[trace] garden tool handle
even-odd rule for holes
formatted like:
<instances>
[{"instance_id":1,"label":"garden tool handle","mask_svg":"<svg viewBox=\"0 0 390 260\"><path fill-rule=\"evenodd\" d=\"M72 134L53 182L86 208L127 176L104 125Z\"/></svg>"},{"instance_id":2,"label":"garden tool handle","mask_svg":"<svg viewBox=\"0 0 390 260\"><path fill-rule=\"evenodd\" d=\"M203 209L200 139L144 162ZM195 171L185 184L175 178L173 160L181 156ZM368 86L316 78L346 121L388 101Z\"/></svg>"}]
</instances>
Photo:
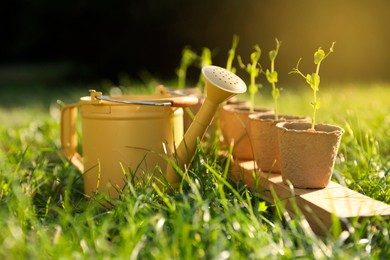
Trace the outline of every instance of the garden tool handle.
<instances>
[{"instance_id":1,"label":"garden tool handle","mask_svg":"<svg viewBox=\"0 0 390 260\"><path fill-rule=\"evenodd\" d=\"M180 97L176 97L171 100L172 104L172 107L187 107L192 106L198 104L199 100L197 97L193 96L178 96Z\"/></svg>"},{"instance_id":2,"label":"garden tool handle","mask_svg":"<svg viewBox=\"0 0 390 260\"><path fill-rule=\"evenodd\" d=\"M61 149L66 158L70 160L73 165L81 172L84 172L84 169L81 155L77 153L77 110L78 104L71 104L62 108L61 113Z\"/></svg>"},{"instance_id":3,"label":"garden tool handle","mask_svg":"<svg viewBox=\"0 0 390 260\"><path fill-rule=\"evenodd\" d=\"M107 96L102 96L98 95L100 96L95 96L96 99L110 102L126 104L135 105L139 105L160 106L183 107L187 107L190 106L195 105L199 102L198 98L197 98L193 96L184 96L170 97L162 98L158 101L152 100L149 101L133 100L120 99Z\"/></svg>"},{"instance_id":4,"label":"garden tool handle","mask_svg":"<svg viewBox=\"0 0 390 260\"><path fill-rule=\"evenodd\" d=\"M162 85L160 85L155 88L156 93L163 95L171 95L175 96L171 99L171 106L176 107L187 107L195 105L199 103L199 99L197 97L189 95L184 94L178 91L172 90L169 89Z\"/></svg>"}]
</instances>

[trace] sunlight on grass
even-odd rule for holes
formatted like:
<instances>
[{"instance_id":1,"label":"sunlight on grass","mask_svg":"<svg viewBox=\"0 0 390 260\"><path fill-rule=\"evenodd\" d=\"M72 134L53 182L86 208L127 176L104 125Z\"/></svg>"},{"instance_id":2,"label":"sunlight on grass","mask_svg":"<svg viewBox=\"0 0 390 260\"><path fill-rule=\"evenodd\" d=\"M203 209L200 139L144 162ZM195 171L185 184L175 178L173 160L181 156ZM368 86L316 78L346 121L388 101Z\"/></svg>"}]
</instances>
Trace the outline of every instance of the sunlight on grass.
<instances>
[{"instance_id":1,"label":"sunlight on grass","mask_svg":"<svg viewBox=\"0 0 390 260\"><path fill-rule=\"evenodd\" d=\"M0 107L0 119L3 123L0 127L0 228L1 258L16 259L34 258L45 259L68 258L72 259L99 258L193 259L288 258L385 258L389 256L390 225L387 220L380 217L365 221L353 221L346 223L347 229L342 231L335 226L328 237L318 237L313 234L300 214L290 217L281 202L269 203L263 200L259 191L255 193L225 177L226 159L219 157L215 147L198 147L194 160L183 181L182 190L164 193L149 183L142 186L129 177L118 201L98 194L89 201L83 194L83 182L81 174L61 155L59 147L59 116L55 108L28 105L10 108ZM324 85L319 93L322 106L318 111L317 121L341 125L345 130L336 164L334 180L379 200L390 203L390 105L388 101L390 86L383 84L364 86L334 84L328 87ZM285 87L280 98L280 113L311 115L310 92L303 87L291 89ZM272 96L258 96L256 103L260 106L273 106Z\"/></svg>"}]
</instances>

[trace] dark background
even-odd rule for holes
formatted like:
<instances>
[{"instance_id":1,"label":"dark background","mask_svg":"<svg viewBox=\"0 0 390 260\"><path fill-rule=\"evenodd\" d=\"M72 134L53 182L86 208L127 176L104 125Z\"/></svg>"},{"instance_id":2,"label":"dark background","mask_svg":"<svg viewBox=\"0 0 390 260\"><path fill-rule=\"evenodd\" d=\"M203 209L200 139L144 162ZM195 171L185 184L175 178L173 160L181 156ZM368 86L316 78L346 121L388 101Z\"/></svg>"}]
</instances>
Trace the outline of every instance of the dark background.
<instances>
[{"instance_id":1,"label":"dark background","mask_svg":"<svg viewBox=\"0 0 390 260\"><path fill-rule=\"evenodd\" d=\"M276 66L282 80L288 82L298 80L296 75L286 75L302 56L302 69L306 73L314 71L312 54L321 45L326 51L336 40L335 53L322 65L321 74L330 81L388 81L390 77L389 71L390 25L390 2L385 0L248 0L118 0L104 1L82 0L9 0L3 2L0 12L0 71L0 77L17 77L22 74L6 73L8 68L31 68L31 66L46 64L43 68L50 71L50 65L61 64L67 68L69 80L93 80L106 78L115 82L122 72L135 79L146 72L160 79L171 79L176 77L175 70L179 65L182 48L187 45L200 54L202 47L209 47L213 52L214 65L225 66L228 50L231 44L233 34L240 35L240 43L237 51L247 63L253 45L258 43L264 51L261 62L264 66L268 66L267 53L274 45L275 36L283 42Z\"/></svg>"}]
</instances>

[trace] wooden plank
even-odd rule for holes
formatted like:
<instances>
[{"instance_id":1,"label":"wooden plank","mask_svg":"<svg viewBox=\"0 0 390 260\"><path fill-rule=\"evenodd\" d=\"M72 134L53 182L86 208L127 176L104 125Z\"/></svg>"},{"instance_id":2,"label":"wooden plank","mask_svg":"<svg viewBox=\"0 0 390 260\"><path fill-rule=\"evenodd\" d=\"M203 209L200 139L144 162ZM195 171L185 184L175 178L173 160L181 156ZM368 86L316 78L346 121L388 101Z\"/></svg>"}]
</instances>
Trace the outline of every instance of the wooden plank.
<instances>
[{"instance_id":1,"label":"wooden plank","mask_svg":"<svg viewBox=\"0 0 390 260\"><path fill-rule=\"evenodd\" d=\"M320 234L326 233L330 228L332 224L332 215L341 220L358 219L376 216L390 216L390 205L373 199L332 181L325 189L303 189L293 188L283 183L282 178L280 174L256 173L256 164L252 161L234 162L229 176L236 181L242 181L251 189L265 190L264 194L268 199L273 200L273 195L269 192L272 188L279 199L286 202L286 209L291 215L295 215L295 211L292 206L292 201L294 201L301 211L315 233Z\"/></svg>"}]
</instances>

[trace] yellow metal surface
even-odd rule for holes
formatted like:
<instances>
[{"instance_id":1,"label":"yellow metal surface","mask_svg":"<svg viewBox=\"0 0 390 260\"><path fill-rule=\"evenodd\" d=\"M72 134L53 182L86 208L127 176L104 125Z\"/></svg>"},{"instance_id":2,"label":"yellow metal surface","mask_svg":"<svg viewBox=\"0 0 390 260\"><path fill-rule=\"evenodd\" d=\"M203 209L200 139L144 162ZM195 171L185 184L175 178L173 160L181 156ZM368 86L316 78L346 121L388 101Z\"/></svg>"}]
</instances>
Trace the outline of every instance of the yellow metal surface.
<instances>
[{"instance_id":1,"label":"yellow metal surface","mask_svg":"<svg viewBox=\"0 0 390 260\"><path fill-rule=\"evenodd\" d=\"M117 190L123 188L126 183L126 179L132 178L129 173L137 170L135 178L147 180L153 172L158 177L161 170L155 170L156 166L166 170L167 162L163 155L170 155L174 150L174 145L180 143L183 137L183 109L159 106L135 105L120 104L101 101L96 102L92 97L83 97L79 104L66 106L62 111L61 130L62 151L65 155L84 174L84 190L87 195L91 195L97 191L105 193L115 197L118 195ZM81 123L82 157L76 152L77 146L77 134L76 127L78 109L81 116Z\"/></svg>"}]
</instances>

